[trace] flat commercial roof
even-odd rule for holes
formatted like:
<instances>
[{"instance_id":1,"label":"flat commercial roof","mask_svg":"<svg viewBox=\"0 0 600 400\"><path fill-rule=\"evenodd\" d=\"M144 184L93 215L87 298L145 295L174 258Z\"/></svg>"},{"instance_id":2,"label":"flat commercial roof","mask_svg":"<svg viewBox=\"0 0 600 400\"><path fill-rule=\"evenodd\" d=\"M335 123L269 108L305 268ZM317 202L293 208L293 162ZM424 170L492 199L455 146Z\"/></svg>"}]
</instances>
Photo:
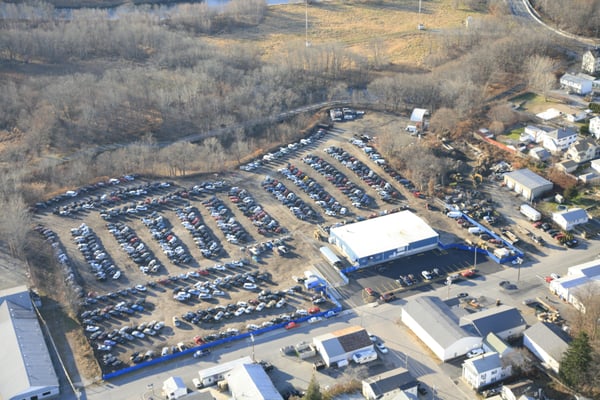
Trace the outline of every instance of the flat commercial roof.
<instances>
[{"instance_id":1,"label":"flat commercial roof","mask_svg":"<svg viewBox=\"0 0 600 400\"><path fill-rule=\"evenodd\" d=\"M403 211L395 213L330 229L331 233L335 234L339 239L352 249L357 258L361 258L395 249L403 249L412 243L431 238L436 238L440 235L434 230L422 219L409 211Z\"/></svg>"},{"instance_id":2,"label":"flat commercial roof","mask_svg":"<svg viewBox=\"0 0 600 400\"><path fill-rule=\"evenodd\" d=\"M245 398L257 400L283 400L282 396L277 390L261 365L257 364L243 364L237 366L229 372L226 378L234 398L240 399Z\"/></svg>"}]
</instances>

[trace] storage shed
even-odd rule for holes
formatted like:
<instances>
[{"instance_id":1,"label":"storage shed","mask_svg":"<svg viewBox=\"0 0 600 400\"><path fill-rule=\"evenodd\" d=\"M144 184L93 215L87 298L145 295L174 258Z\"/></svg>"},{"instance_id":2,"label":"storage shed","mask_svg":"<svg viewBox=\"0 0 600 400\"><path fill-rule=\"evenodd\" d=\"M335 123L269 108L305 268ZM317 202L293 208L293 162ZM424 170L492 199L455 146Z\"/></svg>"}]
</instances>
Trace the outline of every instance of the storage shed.
<instances>
[{"instance_id":1,"label":"storage shed","mask_svg":"<svg viewBox=\"0 0 600 400\"><path fill-rule=\"evenodd\" d=\"M459 326L459 319L441 299L431 296L423 296L409 300L403 308L401 318L402 322L411 329L416 336L427 345L440 360L447 361L464 355L471 350L482 346L482 337L471 333Z\"/></svg>"},{"instance_id":2,"label":"storage shed","mask_svg":"<svg viewBox=\"0 0 600 400\"><path fill-rule=\"evenodd\" d=\"M403 211L330 229L329 241L340 249L348 258L355 267L362 268L430 250L437 248L439 234L420 218L410 211Z\"/></svg>"},{"instance_id":3,"label":"storage shed","mask_svg":"<svg viewBox=\"0 0 600 400\"><path fill-rule=\"evenodd\" d=\"M522 169L504 174L504 184L509 188L522 195L528 201L538 198L548 191L552 190L553 186L552 182L536 174L528 169Z\"/></svg>"},{"instance_id":4,"label":"storage shed","mask_svg":"<svg viewBox=\"0 0 600 400\"><path fill-rule=\"evenodd\" d=\"M361 352L374 351L374 347L367 332L364 328L357 326L352 326L340 330L313 338L313 343L323 359L327 366L343 364L347 363L352 357L353 353Z\"/></svg>"}]
</instances>

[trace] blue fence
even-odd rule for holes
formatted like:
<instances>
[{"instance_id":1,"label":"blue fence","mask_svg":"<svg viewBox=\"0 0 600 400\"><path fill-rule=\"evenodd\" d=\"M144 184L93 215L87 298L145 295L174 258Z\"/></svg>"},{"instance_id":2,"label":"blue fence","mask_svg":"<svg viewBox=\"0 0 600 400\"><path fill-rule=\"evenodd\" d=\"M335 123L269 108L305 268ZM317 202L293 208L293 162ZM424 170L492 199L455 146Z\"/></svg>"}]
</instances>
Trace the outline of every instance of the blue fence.
<instances>
[{"instance_id":1,"label":"blue fence","mask_svg":"<svg viewBox=\"0 0 600 400\"><path fill-rule=\"evenodd\" d=\"M219 339L214 341L190 348L180 352L159 357L102 375L102 380L108 380L148 367L185 356L189 356L199 350L212 348L224 344L239 340L245 339L251 337L251 335L256 336L278 329L284 328L289 322L284 322L250 332L245 332L238 335ZM304 322L313 317L320 317L329 318L338 314L342 309L341 304L334 297L329 295L327 290L324 292L327 293L330 299L337 306L332 309L295 319L293 322L300 323Z\"/></svg>"}]
</instances>

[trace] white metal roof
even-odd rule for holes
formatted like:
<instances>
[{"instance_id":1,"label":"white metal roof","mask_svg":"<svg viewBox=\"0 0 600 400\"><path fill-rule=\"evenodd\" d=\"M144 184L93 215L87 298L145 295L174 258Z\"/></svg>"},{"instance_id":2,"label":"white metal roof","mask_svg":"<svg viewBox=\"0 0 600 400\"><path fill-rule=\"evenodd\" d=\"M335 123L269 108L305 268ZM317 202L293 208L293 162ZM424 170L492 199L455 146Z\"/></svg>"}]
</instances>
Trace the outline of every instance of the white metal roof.
<instances>
[{"instance_id":1,"label":"white metal roof","mask_svg":"<svg viewBox=\"0 0 600 400\"><path fill-rule=\"evenodd\" d=\"M424 118L428 113L428 109L416 108L411 113L410 121L415 122L422 122Z\"/></svg>"},{"instance_id":2,"label":"white metal roof","mask_svg":"<svg viewBox=\"0 0 600 400\"><path fill-rule=\"evenodd\" d=\"M217 375L222 375L239 365L246 364L252 364L253 362L250 356L245 356L238 359L223 363L221 363L213 367L204 369L199 371L199 375L201 379Z\"/></svg>"},{"instance_id":3,"label":"white metal roof","mask_svg":"<svg viewBox=\"0 0 600 400\"><path fill-rule=\"evenodd\" d=\"M47 387L58 388L58 380L47 346L34 310L28 290L25 286L0 291L0 344L0 359L10 363L10 368L1 368L0 377L0 398L7 399L37 387Z\"/></svg>"},{"instance_id":4,"label":"white metal roof","mask_svg":"<svg viewBox=\"0 0 600 400\"><path fill-rule=\"evenodd\" d=\"M233 398L241 399L244 398L258 400L282 400L283 398L273 384L271 380L260 364L243 364L237 366L228 373L226 377Z\"/></svg>"},{"instance_id":5,"label":"white metal roof","mask_svg":"<svg viewBox=\"0 0 600 400\"><path fill-rule=\"evenodd\" d=\"M528 169L522 169L514 171L505 174L505 177L509 177L522 186L530 189L534 189L540 187L548 185L552 185L552 182L548 180Z\"/></svg>"},{"instance_id":6,"label":"white metal roof","mask_svg":"<svg viewBox=\"0 0 600 400\"><path fill-rule=\"evenodd\" d=\"M431 238L436 238L440 235L434 230L422 219L409 211L402 211L400 212L355 223L345 225L331 229L331 233L335 234L342 241L351 248L356 257L361 258L396 249L403 249L411 243Z\"/></svg>"}]
</instances>

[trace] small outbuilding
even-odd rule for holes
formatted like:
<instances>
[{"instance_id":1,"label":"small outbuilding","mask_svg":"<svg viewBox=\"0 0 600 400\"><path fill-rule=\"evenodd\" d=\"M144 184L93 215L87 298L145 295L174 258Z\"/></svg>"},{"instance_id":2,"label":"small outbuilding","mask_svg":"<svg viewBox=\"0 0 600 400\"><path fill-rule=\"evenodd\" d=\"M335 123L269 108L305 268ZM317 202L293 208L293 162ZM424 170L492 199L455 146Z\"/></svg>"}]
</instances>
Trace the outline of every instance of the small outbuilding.
<instances>
[{"instance_id":1,"label":"small outbuilding","mask_svg":"<svg viewBox=\"0 0 600 400\"><path fill-rule=\"evenodd\" d=\"M352 326L343 329L322 335L313 338L313 344L323 359L327 366L340 365L347 365L353 354L363 352L370 352L374 351L374 347L366 330L359 326Z\"/></svg>"},{"instance_id":2,"label":"small outbuilding","mask_svg":"<svg viewBox=\"0 0 600 400\"><path fill-rule=\"evenodd\" d=\"M163 382L163 393L166 399L173 400L181 398L187 394L187 388L183 381L181 377L172 376Z\"/></svg>"},{"instance_id":3,"label":"small outbuilding","mask_svg":"<svg viewBox=\"0 0 600 400\"><path fill-rule=\"evenodd\" d=\"M587 213L584 209L578 208L573 208L566 211L552 213L552 217L553 221L562 229L566 231L572 230L575 226L589 222L589 218Z\"/></svg>"},{"instance_id":4,"label":"small outbuilding","mask_svg":"<svg viewBox=\"0 0 600 400\"><path fill-rule=\"evenodd\" d=\"M531 351L542 363L545 367L552 370L556 373L559 373L560 363L564 354L568 348L571 339L567 333L560 329L557 325L542 321L527 329L524 333L523 345Z\"/></svg>"},{"instance_id":5,"label":"small outbuilding","mask_svg":"<svg viewBox=\"0 0 600 400\"><path fill-rule=\"evenodd\" d=\"M552 182L536 174L528 169L521 169L504 174L504 184L509 188L522 195L527 200L533 200L552 190L553 186Z\"/></svg>"},{"instance_id":6,"label":"small outbuilding","mask_svg":"<svg viewBox=\"0 0 600 400\"><path fill-rule=\"evenodd\" d=\"M403 306L401 320L440 360L447 361L464 355L471 350L482 347L482 337L466 330L459 326L459 320L446 303L437 297L429 296L422 296L410 300Z\"/></svg>"}]
</instances>

